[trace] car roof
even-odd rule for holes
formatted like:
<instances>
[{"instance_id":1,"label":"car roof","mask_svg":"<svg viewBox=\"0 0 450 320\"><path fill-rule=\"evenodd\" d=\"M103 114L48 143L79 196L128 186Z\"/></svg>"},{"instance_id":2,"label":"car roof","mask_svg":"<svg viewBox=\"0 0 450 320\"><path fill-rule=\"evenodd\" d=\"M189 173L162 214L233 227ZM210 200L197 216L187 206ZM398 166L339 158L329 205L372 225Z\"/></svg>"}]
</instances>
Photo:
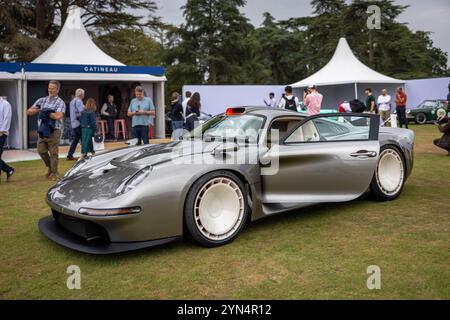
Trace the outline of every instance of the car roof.
<instances>
[{"instance_id":1,"label":"car roof","mask_svg":"<svg viewBox=\"0 0 450 320\"><path fill-rule=\"evenodd\" d=\"M262 115L267 117L288 116L299 116L306 117L309 115L306 113L283 109L260 106L241 106L239 107L234 107L237 108L244 108L245 110L244 114L257 114Z\"/></svg>"}]
</instances>

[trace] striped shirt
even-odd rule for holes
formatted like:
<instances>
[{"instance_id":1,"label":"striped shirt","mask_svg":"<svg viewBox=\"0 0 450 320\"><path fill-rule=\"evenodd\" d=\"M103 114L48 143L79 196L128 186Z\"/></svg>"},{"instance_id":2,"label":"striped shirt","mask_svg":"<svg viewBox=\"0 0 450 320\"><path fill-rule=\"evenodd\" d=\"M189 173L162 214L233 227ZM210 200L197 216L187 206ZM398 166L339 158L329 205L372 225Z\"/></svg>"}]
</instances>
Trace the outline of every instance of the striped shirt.
<instances>
[{"instance_id":1,"label":"striped shirt","mask_svg":"<svg viewBox=\"0 0 450 320\"><path fill-rule=\"evenodd\" d=\"M48 96L38 99L33 105L33 107L39 107L41 111L42 110L49 109L53 110L56 112L60 112L65 113L66 106L64 102L59 96L53 97ZM55 128L58 129L62 129L63 127L63 118L60 120L55 121Z\"/></svg>"}]
</instances>

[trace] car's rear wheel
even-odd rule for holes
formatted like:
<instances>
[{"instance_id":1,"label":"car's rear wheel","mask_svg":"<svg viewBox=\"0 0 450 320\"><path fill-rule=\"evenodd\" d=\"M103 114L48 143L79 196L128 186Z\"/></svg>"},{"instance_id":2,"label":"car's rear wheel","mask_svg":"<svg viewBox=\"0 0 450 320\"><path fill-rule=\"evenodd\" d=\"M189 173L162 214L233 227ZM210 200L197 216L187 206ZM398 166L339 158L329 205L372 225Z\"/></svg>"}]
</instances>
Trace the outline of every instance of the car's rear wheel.
<instances>
[{"instance_id":1,"label":"car's rear wheel","mask_svg":"<svg viewBox=\"0 0 450 320\"><path fill-rule=\"evenodd\" d=\"M419 113L415 116L415 120L416 124L421 124L419 125L426 124L427 120L427 117L425 113Z\"/></svg>"},{"instance_id":2,"label":"car's rear wheel","mask_svg":"<svg viewBox=\"0 0 450 320\"><path fill-rule=\"evenodd\" d=\"M380 201L388 201L396 199L401 193L405 183L405 164L402 156L396 148L388 146L381 149L381 151L373 179L370 186L371 195L376 199Z\"/></svg>"},{"instance_id":3,"label":"car's rear wheel","mask_svg":"<svg viewBox=\"0 0 450 320\"><path fill-rule=\"evenodd\" d=\"M227 171L219 171L210 173L201 178L194 183L189 192L186 201L184 213L185 224L188 234L193 241L203 246L210 247L216 247L229 243L235 239L244 226L246 222L248 214L248 201L243 182L234 174Z\"/></svg>"}]
</instances>

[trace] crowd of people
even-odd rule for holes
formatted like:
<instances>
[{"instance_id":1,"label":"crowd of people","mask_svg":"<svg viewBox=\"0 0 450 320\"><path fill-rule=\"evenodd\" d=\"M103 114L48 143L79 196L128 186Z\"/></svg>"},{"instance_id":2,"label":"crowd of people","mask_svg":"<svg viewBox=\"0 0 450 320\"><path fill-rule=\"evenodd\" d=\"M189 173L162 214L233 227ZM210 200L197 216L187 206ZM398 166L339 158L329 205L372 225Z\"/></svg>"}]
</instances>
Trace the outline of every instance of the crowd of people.
<instances>
[{"instance_id":1,"label":"crowd of people","mask_svg":"<svg viewBox=\"0 0 450 320\"><path fill-rule=\"evenodd\" d=\"M293 93L293 88L290 86L285 87L284 93L278 103L273 92L269 93L269 99L263 101L267 107L285 109L295 111L306 111L310 116L320 114L324 97L318 90L316 84L311 84L303 92L303 100L301 101ZM366 112L375 114L379 114L384 124L386 124L391 120L392 104L392 98L388 93L387 89L383 89L377 99L373 94L373 90L370 88L365 89L366 99L365 104L358 100L342 102L339 107L339 112L348 112L359 113ZM408 121L406 113L407 96L402 87L398 87L396 93L395 101L396 107L396 113L401 127L408 128Z\"/></svg>"},{"instance_id":2,"label":"crowd of people","mask_svg":"<svg viewBox=\"0 0 450 320\"><path fill-rule=\"evenodd\" d=\"M59 179L58 163L59 155L59 146L66 112L70 114L70 125L72 132L72 140L67 157L67 161L78 160L73 156L79 143L81 143L81 160L90 154L95 154L93 139L98 132L97 104L94 98L88 98L85 103L85 90L80 88L76 90L67 110L64 101L59 97L60 85L59 81L50 81L48 87L48 96L40 98L26 111L29 118L38 114L38 133L37 150L47 169L46 178L55 181ZM145 96L143 87L137 86L134 90L135 98L131 100L127 114L132 120L132 129L138 145L149 143L149 125L153 125L153 119L155 115L155 107L151 98ZM110 94L100 111L101 116L105 117L109 128L108 132L111 137L114 130L114 121L117 115L117 108L114 102L114 96ZM8 172L8 177L12 175L13 171L5 167Z\"/></svg>"},{"instance_id":3,"label":"crowd of people","mask_svg":"<svg viewBox=\"0 0 450 320\"><path fill-rule=\"evenodd\" d=\"M26 112L29 117L38 115L38 133L37 150L47 169L46 178L55 181L59 179L58 163L60 138L64 124L65 114L69 113L73 139L66 160L78 160L73 156L77 147L81 141L81 160L89 154L96 154L93 145L93 138L98 130L96 113L97 107L96 101L92 98L88 98L84 104L85 91L80 88L76 90L67 110L64 101L59 97L60 85L59 81L50 81L48 85L48 95L37 100ZM183 100L176 91L171 95L171 110L169 116L171 120L171 128L175 133L181 129L192 131L199 122L201 107L201 98L198 92L193 94L187 91ZM155 107L151 98L145 96L143 87L137 86L134 90L135 98L131 100L127 114L132 120L132 130L138 144L149 144L148 127L153 124L153 120L156 114ZM309 115L315 115L320 113L324 96L319 93L316 85L311 84L304 92L302 103L293 93L292 87L287 86L281 100L277 103L274 92L269 94L269 100L264 102L267 107L278 108L298 111L303 105ZM5 143L9 133L12 118L11 105L4 97L0 97L0 172L6 173L6 180L9 181L15 170L1 159ZM378 113L385 123L389 120L391 113L391 98L385 88L376 100L371 88L366 88L366 100L361 112ZM450 116L440 118L434 123L444 135L439 139L433 140L435 145L447 151L450 157ZM107 121L110 136L114 131L114 120L117 115L117 108L114 102L114 96L110 94L99 112ZM406 114L407 95L402 88L398 88L396 94L396 112L399 118L400 126L408 128L408 120ZM450 103L450 84L447 99ZM349 107L348 112L354 112Z\"/></svg>"}]
</instances>

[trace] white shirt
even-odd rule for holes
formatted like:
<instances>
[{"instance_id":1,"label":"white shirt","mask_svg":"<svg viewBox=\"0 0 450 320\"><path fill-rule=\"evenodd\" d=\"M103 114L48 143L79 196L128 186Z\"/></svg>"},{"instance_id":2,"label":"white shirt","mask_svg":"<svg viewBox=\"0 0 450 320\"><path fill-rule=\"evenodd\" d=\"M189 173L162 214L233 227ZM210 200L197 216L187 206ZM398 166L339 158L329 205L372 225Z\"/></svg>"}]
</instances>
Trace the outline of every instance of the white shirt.
<instances>
[{"instance_id":1,"label":"white shirt","mask_svg":"<svg viewBox=\"0 0 450 320\"><path fill-rule=\"evenodd\" d=\"M291 100L292 100L293 97L294 99L294 96L286 96L286 97L281 99L279 104L278 107L278 108L285 109L286 103L286 99ZM296 107L298 107L299 103L299 101L297 97L295 97L295 100Z\"/></svg>"},{"instance_id":2,"label":"white shirt","mask_svg":"<svg viewBox=\"0 0 450 320\"><path fill-rule=\"evenodd\" d=\"M182 103L183 115L186 119L186 115L187 103L189 102L190 98L186 98Z\"/></svg>"},{"instance_id":3,"label":"white shirt","mask_svg":"<svg viewBox=\"0 0 450 320\"><path fill-rule=\"evenodd\" d=\"M0 132L2 132L6 135L9 135L10 126L11 124L12 112L10 103L6 100L0 97Z\"/></svg>"},{"instance_id":4,"label":"white shirt","mask_svg":"<svg viewBox=\"0 0 450 320\"><path fill-rule=\"evenodd\" d=\"M390 111L391 109L391 104L390 106L391 100L391 96L387 95L386 96L380 95L378 98L377 102L378 104L378 110L381 111Z\"/></svg>"},{"instance_id":5,"label":"white shirt","mask_svg":"<svg viewBox=\"0 0 450 320\"><path fill-rule=\"evenodd\" d=\"M267 107L276 108L276 99L274 98L270 99L268 101L266 100L264 101Z\"/></svg>"}]
</instances>

